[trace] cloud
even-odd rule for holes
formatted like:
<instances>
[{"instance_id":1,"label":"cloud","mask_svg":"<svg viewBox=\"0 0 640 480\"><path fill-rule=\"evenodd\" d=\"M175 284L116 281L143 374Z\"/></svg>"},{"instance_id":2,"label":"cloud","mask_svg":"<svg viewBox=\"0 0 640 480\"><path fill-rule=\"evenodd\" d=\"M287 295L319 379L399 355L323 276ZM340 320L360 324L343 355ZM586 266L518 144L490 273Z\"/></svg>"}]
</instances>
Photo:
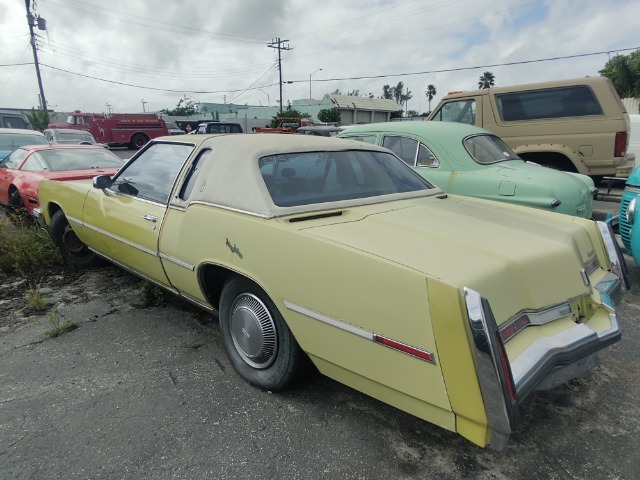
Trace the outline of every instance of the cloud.
<instances>
[{"instance_id":1,"label":"cloud","mask_svg":"<svg viewBox=\"0 0 640 480\"><path fill-rule=\"evenodd\" d=\"M610 57L607 53L561 60L504 66L496 65L556 57L564 57L638 47L637 23L631 19L640 18L640 2L633 0L614 0L604 3L597 0L442 0L422 1L378 0L327 0L320 2L261 0L238 0L234 2L189 2L169 0L163 2L114 0L99 3L94 0L38 0L36 13L47 19L48 31L37 31L43 85L49 105L58 111L81 110L97 112L105 111L108 102L116 112L142 111L142 99L151 110L174 107L185 94L204 102L266 103L267 94L272 104L278 97L277 49L266 46L276 38L286 39L289 49L282 51L282 80L285 101L309 97L309 75L313 73L313 97L319 97L336 89L381 95L383 84L395 85L400 80L414 94L408 108L425 112L428 103L424 94L427 84L435 84L438 93L431 106L447 91L476 88L478 77L487 69L495 75L497 85L503 85L596 75ZM28 34L25 5L13 0L0 0L0 107L28 108L38 105L38 88ZM394 75L412 72L433 72L401 76Z\"/></svg>"}]
</instances>

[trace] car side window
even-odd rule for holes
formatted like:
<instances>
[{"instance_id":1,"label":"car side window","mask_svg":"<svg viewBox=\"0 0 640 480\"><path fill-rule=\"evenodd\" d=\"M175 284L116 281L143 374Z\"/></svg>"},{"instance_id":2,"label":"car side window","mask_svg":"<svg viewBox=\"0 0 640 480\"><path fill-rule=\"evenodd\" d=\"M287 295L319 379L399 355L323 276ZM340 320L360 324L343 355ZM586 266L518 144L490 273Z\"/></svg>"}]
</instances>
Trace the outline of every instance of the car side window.
<instances>
[{"instance_id":1,"label":"car side window","mask_svg":"<svg viewBox=\"0 0 640 480\"><path fill-rule=\"evenodd\" d=\"M389 149L411 167L416 165L416 157L419 142L410 138L399 136L385 136L383 142L382 146Z\"/></svg>"},{"instance_id":2,"label":"car side window","mask_svg":"<svg viewBox=\"0 0 640 480\"><path fill-rule=\"evenodd\" d=\"M546 89L497 95L496 101L500 115L503 121L532 120L546 118L577 117L591 115L602 115L602 109L593 91L588 86L572 86L559 88Z\"/></svg>"},{"instance_id":3,"label":"car side window","mask_svg":"<svg viewBox=\"0 0 640 480\"><path fill-rule=\"evenodd\" d=\"M143 151L129 164L120 171L114 179L111 189L119 193L159 203L166 204L178 174L188 157L194 149L192 145L161 143L151 145Z\"/></svg>"},{"instance_id":4,"label":"car side window","mask_svg":"<svg viewBox=\"0 0 640 480\"><path fill-rule=\"evenodd\" d=\"M439 121L463 123L475 125L476 113L476 103L474 99L465 99L463 100L447 102L438 110L432 120L433 121Z\"/></svg>"},{"instance_id":5,"label":"car side window","mask_svg":"<svg viewBox=\"0 0 640 480\"><path fill-rule=\"evenodd\" d=\"M24 162L20 170L32 171L36 172L43 171L48 171L47 164L43 160L39 153L35 152Z\"/></svg>"},{"instance_id":6,"label":"car side window","mask_svg":"<svg viewBox=\"0 0 640 480\"><path fill-rule=\"evenodd\" d=\"M376 136L374 135L351 135L349 136L341 137L339 138L344 138L355 141L359 141L367 143L374 145L376 145Z\"/></svg>"},{"instance_id":7,"label":"car side window","mask_svg":"<svg viewBox=\"0 0 640 480\"><path fill-rule=\"evenodd\" d=\"M25 149L18 149L13 152L0 163L0 168L15 169L22 161L28 153Z\"/></svg>"},{"instance_id":8,"label":"car side window","mask_svg":"<svg viewBox=\"0 0 640 480\"><path fill-rule=\"evenodd\" d=\"M191 166L180 191L179 198L182 200L187 200L192 192L203 166L212 153L212 150L206 150L201 153ZM201 184L201 188L204 188L204 180Z\"/></svg>"},{"instance_id":9,"label":"car side window","mask_svg":"<svg viewBox=\"0 0 640 480\"><path fill-rule=\"evenodd\" d=\"M440 162L429 148L425 144L420 143L418 151L416 166L436 168L440 166Z\"/></svg>"}]
</instances>

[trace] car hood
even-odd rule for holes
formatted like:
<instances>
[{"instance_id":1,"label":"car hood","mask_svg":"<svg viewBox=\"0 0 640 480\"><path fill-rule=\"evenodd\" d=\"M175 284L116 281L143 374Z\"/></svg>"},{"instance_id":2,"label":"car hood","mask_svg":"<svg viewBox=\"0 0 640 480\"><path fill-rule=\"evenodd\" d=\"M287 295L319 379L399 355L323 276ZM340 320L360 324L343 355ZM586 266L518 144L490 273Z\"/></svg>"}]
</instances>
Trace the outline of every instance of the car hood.
<instances>
[{"instance_id":1,"label":"car hood","mask_svg":"<svg viewBox=\"0 0 640 480\"><path fill-rule=\"evenodd\" d=\"M449 195L447 199L434 197L412 201L412 206L390 210L380 205L378 211L373 211L352 222L347 214L344 222L310 228L306 232L440 279L454 286L472 288L490 300L499 324L525 308L541 308L559 303L590 292L582 279L581 272L587 262L596 256L587 231L592 221L572 217L562 216L520 207Z\"/></svg>"}]
</instances>

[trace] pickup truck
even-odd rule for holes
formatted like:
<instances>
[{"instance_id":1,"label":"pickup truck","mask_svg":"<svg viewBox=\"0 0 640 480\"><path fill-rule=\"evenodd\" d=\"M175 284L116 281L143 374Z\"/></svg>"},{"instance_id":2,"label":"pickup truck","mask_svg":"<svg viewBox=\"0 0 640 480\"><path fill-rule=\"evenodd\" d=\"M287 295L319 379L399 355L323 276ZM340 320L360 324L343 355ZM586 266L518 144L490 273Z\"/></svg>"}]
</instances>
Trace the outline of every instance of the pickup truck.
<instances>
[{"instance_id":1,"label":"pickup truck","mask_svg":"<svg viewBox=\"0 0 640 480\"><path fill-rule=\"evenodd\" d=\"M273 133L286 134L295 133L298 128L305 126L312 126L316 125L313 121L308 119L283 117L278 119L274 127L253 127L252 131L256 133Z\"/></svg>"}]
</instances>

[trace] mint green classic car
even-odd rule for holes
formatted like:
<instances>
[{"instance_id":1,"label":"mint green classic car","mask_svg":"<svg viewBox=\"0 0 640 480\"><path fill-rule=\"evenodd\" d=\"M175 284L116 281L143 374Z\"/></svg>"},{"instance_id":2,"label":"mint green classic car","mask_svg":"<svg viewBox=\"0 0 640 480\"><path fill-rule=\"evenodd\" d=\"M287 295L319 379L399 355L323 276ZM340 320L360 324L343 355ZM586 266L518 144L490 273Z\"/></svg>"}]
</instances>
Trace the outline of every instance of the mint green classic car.
<instances>
[{"instance_id":1,"label":"mint green classic car","mask_svg":"<svg viewBox=\"0 0 640 480\"><path fill-rule=\"evenodd\" d=\"M392 122L352 126L343 131L338 137L366 142L387 147L408 164L413 167L428 180L448 193L458 194L528 206L586 218L592 218L593 197L597 190L592 179L586 175L556 170L521 160L497 135L481 128L465 124L446 122L418 122Z\"/></svg>"},{"instance_id":2,"label":"mint green classic car","mask_svg":"<svg viewBox=\"0 0 640 480\"><path fill-rule=\"evenodd\" d=\"M384 148L340 139L295 135L236 134L165 137L152 140L115 175L65 182L43 180L40 184L41 217L67 261L87 266L101 256L219 316L221 335L230 362L242 377L259 388L277 391L289 387L314 365L323 374L423 419L464 436L477 445L502 449L518 424L520 406L534 390L552 388L588 371L597 363L600 350L618 341L621 335L613 303L626 286L625 268L607 224L485 200L445 194Z\"/></svg>"}]
</instances>

